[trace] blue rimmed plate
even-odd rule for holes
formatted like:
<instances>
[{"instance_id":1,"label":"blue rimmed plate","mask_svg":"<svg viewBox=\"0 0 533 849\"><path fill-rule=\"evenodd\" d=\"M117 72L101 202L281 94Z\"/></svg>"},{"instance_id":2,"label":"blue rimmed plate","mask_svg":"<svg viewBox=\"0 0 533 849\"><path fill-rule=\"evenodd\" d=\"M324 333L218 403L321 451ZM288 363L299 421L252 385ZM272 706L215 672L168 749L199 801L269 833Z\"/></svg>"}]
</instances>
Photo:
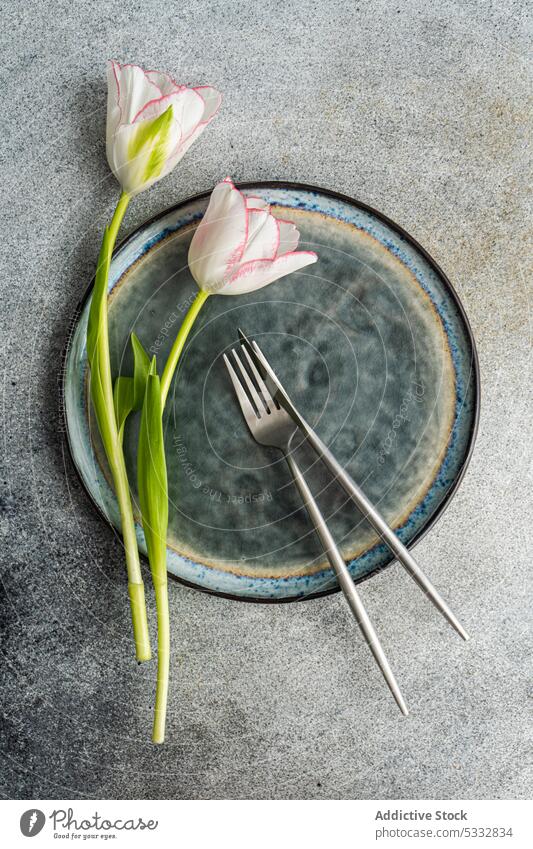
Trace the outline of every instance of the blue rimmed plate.
<instances>
[{"instance_id":1,"label":"blue rimmed plate","mask_svg":"<svg viewBox=\"0 0 533 849\"><path fill-rule=\"evenodd\" d=\"M252 442L232 394L221 355L236 343L238 326L260 343L300 410L388 519L406 545L411 546L431 527L453 495L465 471L475 440L479 405L479 376L474 341L462 305L446 277L424 250L404 231L379 213L354 200L318 188L286 183L253 183L240 188L267 200L277 216L294 221L301 233L300 247L317 251L319 262L258 292L237 298L216 296L207 300L184 352L170 392L164 420L170 496L168 567L174 577L204 590L250 600L288 601L333 592L337 587L280 457ZM160 371L187 309L197 290L187 267L187 246L208 202L207 193L181 203L140 227L117 250L110 267L110 332L113 374L133 372L128 337L134 329L148 351L156 354ZM64 403L69 444L74 464L93 502L115 529L119 527L118 511L90 406L85 338L91 290L81 305L65 354ZM356 581L364 578L391 562L390 554L312 454L302 446L299 458ZM134 417L125 428L125 455L135 495L134 461L139 422ZM140 549L146 552L142 528L137 528Z\"/></svg>"}]
</instances>

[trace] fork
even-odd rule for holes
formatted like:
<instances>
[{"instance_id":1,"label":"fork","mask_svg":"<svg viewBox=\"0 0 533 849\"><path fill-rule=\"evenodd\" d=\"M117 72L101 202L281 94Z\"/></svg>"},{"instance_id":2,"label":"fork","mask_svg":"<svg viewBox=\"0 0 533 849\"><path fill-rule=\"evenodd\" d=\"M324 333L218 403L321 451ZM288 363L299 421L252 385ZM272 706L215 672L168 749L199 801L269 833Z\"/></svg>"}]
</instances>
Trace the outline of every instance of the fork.
<instances>
[{"instance_id":1,"label":"fork","mask_svg":"<svg viewBox=\"0 0 533 849\"><path fill-rule=\"evenodd\" d=\"M245 420L254 439L261 445L276 448L283 454L321 544L331 566L334 570L342 591L368 645L402 713L407 717L408 709L371 621L367 613L348 569L317 504L291 451L291 440L299 428L286 410L274 400L254 364L247 350L242 347L250 372L244 366L235 349L231 350L238 374L227 355L223 356Z\"/></svg>"},{"instance_id":2,"label":"fork","mask_svg":"<svg viewBox=\"0 0 533 849\"><path fill-rule=\"evenodd\" d=\"M308 444L312 447L332 474L391 551L402 566L461 637L467 642L469 636L447 603L422 570L409 551L385 520L376 507L369 499L297 410L288 395L268 361L256 342L247 338L243 331L238 329L241 344L258 369L264 373L264 378L273 398L285 408L304 435Z\"/></svg>"}]
</instances>

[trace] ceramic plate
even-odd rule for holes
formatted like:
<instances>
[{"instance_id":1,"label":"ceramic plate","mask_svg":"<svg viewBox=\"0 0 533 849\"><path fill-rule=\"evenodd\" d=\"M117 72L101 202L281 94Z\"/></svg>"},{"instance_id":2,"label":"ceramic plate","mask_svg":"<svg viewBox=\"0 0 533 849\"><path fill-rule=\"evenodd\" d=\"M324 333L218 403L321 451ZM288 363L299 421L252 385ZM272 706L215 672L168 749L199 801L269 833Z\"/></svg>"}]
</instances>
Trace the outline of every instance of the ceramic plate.
<instances>
[{"instance_id":1,"label":"ceramic plate","mask_svg":"<svg viewBox=\"0 0 533 849\"><path fill-rule=\"evenodd\" d=\"M219 296L208 299L189 339L171 389L164 420L170 495L168 569L172 575L201 589L245 599L285 601L323 594L338 589L280 456L252 441L235 401L221 355L236 343L238 326L259 342L298 407L409 547L435 522L459 484L472 450L477 425L479 384L475 345L462 306L446 277L422 248L393 222L357 201L323 190L294 184L260 183L241 188L272 203L274 215L294 221L301 233L301 246L318 252L319 262L254 294L235 298ZM196 288L186 264L191 237L207 205L207 194L181 203L139 228L118 248L111 265L109 305L113 373L133 372L128 337L134 329L148 351L156 354L160 371ZM88 398L85 336L91 291L81 305L67 348L64 381L64 403L70 450L83 484L102 514L117 529L118 512ZM300 446L298 457L356 581L389 564L391 555L309 450ZM139 422L133 417L125 433L125 454L135 492L134 461ZM138 538L143 553L146 545L139 525Z\"/></svg>"}]
</instances>

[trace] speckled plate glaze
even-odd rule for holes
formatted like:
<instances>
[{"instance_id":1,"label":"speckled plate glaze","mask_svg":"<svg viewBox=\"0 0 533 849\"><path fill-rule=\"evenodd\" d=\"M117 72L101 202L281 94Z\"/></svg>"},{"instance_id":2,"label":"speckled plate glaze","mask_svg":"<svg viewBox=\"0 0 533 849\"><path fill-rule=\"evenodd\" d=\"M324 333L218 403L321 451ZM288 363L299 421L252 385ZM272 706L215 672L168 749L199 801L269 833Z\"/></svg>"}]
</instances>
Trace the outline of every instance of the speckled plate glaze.
<instances>
[{"instance_id":1,"label":"speckled plate glaze","mask_svg":"<svg viewBox=\"0 0 533 849\"><path fill-rule=\"evenodd\" d=\"M338 589L279 455L254 443L237 408L221 354L235 344L238 325L259 342L298 406L409 547L435 522L459 484L474 445L479 405L479 379L475 345L464 311L448 280L424 250L393 222L357 201L323 190L294 184L262 183L240 187L269 201L276 215L294 221L301 233L301 246L318 252L319 262L247 297L211 297L201 312L183 355L169 398L164 420L170 495L168 567L172 575L201 589L242 599L283 601L307 598ZM136 230L120 247L112 260L110 279L110 327L113 373L132 373L129 333L134 330L162 367L180 323L197 290L186 264L191 236L206 207L207 194L179 204ZM115 528L119 527L118 512L88 399L85 336L91 291L81 305L67 348L64 379L64 403L70 450L80 478L99 510ZM391 562L391 555L309 450L301 445L297 453L355 579L361 580ZM134 417L124 434L126 459L135 491L134 457L139 423ZM137 527L141 551L146 551L141 527Z\"/></svg>"}]
</instances>

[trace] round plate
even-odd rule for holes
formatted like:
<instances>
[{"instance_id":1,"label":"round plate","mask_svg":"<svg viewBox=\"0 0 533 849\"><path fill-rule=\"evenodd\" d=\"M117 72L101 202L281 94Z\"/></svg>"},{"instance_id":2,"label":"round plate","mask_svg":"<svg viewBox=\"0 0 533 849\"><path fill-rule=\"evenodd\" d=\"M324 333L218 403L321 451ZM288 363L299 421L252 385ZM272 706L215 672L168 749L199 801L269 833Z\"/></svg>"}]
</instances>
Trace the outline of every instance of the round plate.
<instances>
[{"instance_id":1,"label":"round plate","mask_svg":"<svg viewBox=\"0 0 533 849\"><path fill-rule=\"evenodd\" d=\"M337 586L279 453L257 445L247 431L221 356L237 343L237 327L258 341L295 403L409 547L434 523L458 486L474 445L479 405L479 375L474 341L461 303L446 277L422 248L393 222L357 201L313 187L276 182L241 185L244 191L267 199L275 215L294 221L301 233L300 247L317 251L318 262L253 294L237 297L211 296L199 315L175 375L164 418L170 501L167 566L172 575L201 589L242 599L283 601L306 598L334 591ZM197 290L186 263L191 236L207 205L207 193L175 206L139 228L118 249L111 264L109 310L113 373L132 374L129 334L134 330L148 351L156 354L160 372L183 318ZM90 290L81 306L67 347L64 378L64 403L70 450L81 480L103 516L118 529L118 511L89 402L87 382L86 335ZM298 458L356 581L391 563L392 556L307 446L299 446ZM125 455L134 493L138 417L131 417L125 432ZM140 550L146 552L141 526L137 527Z\"/></svg>"}]
</instances>

